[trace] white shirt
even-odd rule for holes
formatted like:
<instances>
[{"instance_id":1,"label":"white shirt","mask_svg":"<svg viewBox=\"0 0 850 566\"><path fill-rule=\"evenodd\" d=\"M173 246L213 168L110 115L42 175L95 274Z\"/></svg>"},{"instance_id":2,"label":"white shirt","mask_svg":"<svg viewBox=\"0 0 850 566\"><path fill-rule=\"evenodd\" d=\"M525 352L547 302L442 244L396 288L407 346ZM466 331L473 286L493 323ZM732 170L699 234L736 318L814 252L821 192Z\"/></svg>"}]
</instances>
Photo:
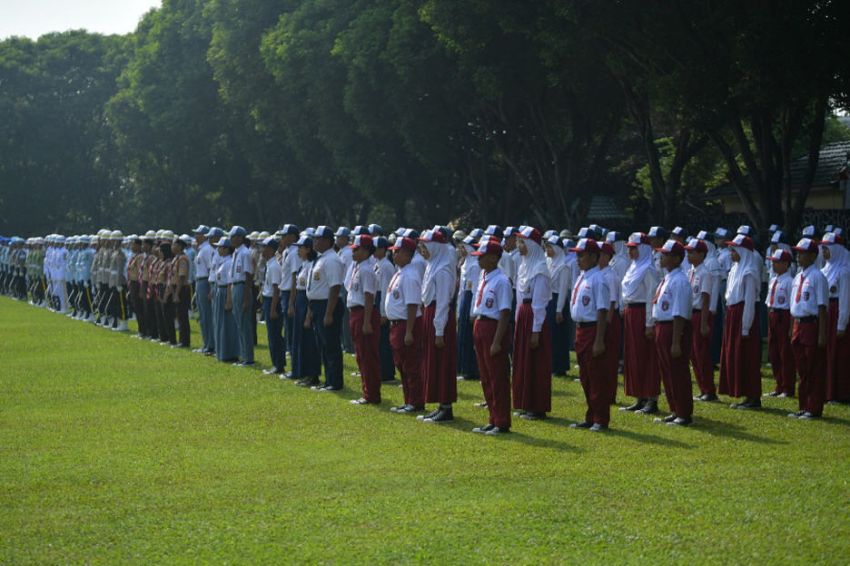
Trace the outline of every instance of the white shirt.
<instances>
[{"instance_id":1,"label":"white shirt","mask_svg":"<svg viewBox=\"0 0 850 566\"><path fill-rule=\"evenodd\" d=\"M196 279L210 278L209 277L215 251L206 239L199 248L194 260Z\"/></svg>"},{"instance_id":2,"label":"white shirt","mask_svg":"<svg viewBox=\"0 0 850 566\"><path fill-rule=\"evenodd\" d=\"M282 269L282 281L280 287L281 291L291 291L292 287L292 278L293 274L298 274L302 263L298 253L298 245L292 245L285 249L280 260L280 264Z\"/></svg>"},{"instance_id":3,"label":"white shirt","mask_svg":"<svg viewBox=\"0 0 850 566\"><path fill-rule=\"evenodd\" d=\"M247 273L253 274L253 263L250 251L246 246L243 245L233 251L232 258L233 256L230 275L230 282L233 283L245 282Z\"/></svg>"},{"instance_id":4,"label":"white shirt","mask_svg":"<svg viewBox=\"0 0 850 566\"><path fill-rule=\"evenodd\" d=\"M385 310L384 300L386 297L389 284L396 271L394 265L385 257L379 260L375 260L374 268L378 279L378 292L380 295L380 300L378 304L380 313L382 317L386 317Z\"/></svg>"},{"instance_id":5,"label":"white shirt","mask_svg":"<svg viewBox=\"0 0 850 566\"><path fill-rule=\"evenodd\" d=\"M214 249L210 259L209 268L209 280L211 285L217 284L217 272L223 260L218 251Z\"/></svg>"},{"instance_id":6,"label":"white shirt","mask_svg":"<svg viewBox=\"0 0 850 566\"><path fill-rule=\"evenodd\" d=\"M436 307L434 319L435 336L439 337L444 335L445 327L448 321L449 310L454 296L454 278L451 273L441 268L434 276L432 280L433 283L427 288L422 288L422 305L427 306L434 302Z\"/></svg>"},{"instance_id":7,"label":"white shirt","mask_svg":"<svg viewBox=\"0 0 850 566\"><path fill-rule=\"evenodd\" d=\"M610 291L607 279L597 266L589 270L580 272L578 279L573 287L570 306L571 317L576 322L581 323L596 322L598 311L610 309Z\"/></svg>"},{"instance_id":8,"label":"white shirt","mask_svg":"<svg viewBox=\"0 0 850 566\"><path fill-rule=\"evenodd\" d=\"M345 275L345 268L342 260L332 248L330 248L318 256L314 263L308 279L307 292L308 299L313 300L328 300L331 288L337 286L342 286Z\"/></svg>"},{"instance_id":9,"label":"white shirt","mask_svg":"<svg viewBox=\"0 0 850 566\"><path fill-rule=\"evenodd\" d=\"M282 282L282 270L280 264L272 257L266 264L265 274L263 283L262 292L263 297L273 297L274 293L274 287L276 286L280 289Z\"/></svg>"},{"instance_id":10,"label":"white shirt","mask_svg":"<svg viewBox=\"0 0 850 566\"><path fill-rule=\"evenodd\" d=\"M512 307L513 294L509 278L498 268L488 273L482 271L478 284L473 296L472 311L472 317L483 317L496 320L500 319L502 311L506 310L510 311Z\"/></svg>"},{"instance_id":11,"label":"white shirt","mask_svg":"<svg viewBox=\"0 0 850 566\"><path fill-rule=\"evenodd\" d=\"M621 280L618 274L610 265L601 270L607 281L610 295L611 303L615 303L615 307L618 311L622 311L621 291Z\"/></svg>"},{"instance_id":12,"label":"white shirt","mask_svg":"<svg viewBox=\"0 0 850 566\"><path fill-rule=\"evenodd\" d=\"M726 281L732 266L731 252L727 247L723 247L725 248L720 249L717 255L717 261L719 265L720 269L720 274L721 281Z\"/></svg>"},{"instance_id":13,"label":"white shirt","mask_svg":"<svg viewBox=\"0 0 850 566\"><path fill-rule=\"evenodd\" d=\"M532 332L540 332L545 321L547 308L552 294L550 276L537 273L528 284L526 289L516 288L516 300L519 305L530 298L533 315ZM518 320L519 314L519 307L516 314Z\"/></svg>"},{"instance_id":14,"label":"white shirt","mask_svg":"<svg viewBox=\"0 0 850 566\"><path fill-rule=\"evenodd\" d=\"M656 322L671 322L676 316L690 321L692 312L693 295L688 278L680 266L668 272L660 285L653 302L653 317Z\"/></svg>"},{"instance_id":15,"label":"white shirt","mask_svg":"<svg viewBox=\"0 0 850 566\"><path fill-rule=\"evenodd\" d=\"M407 309L409 305L417 305L417 308L421 303L421 280L416 267L412 262L396 272L393 276L388 287L387 293L384 299L386 317L392 321L407 320ZM417 309L417 316L421 316L421 307Z\"/></svg>"},{"instance_id":16,"label":"white shirt","mask_svg":"<svg viewBox=\"0 0 850 566\"><path fill-rule=\"evenodd\" d=\"M636 303L643 304L646 311L645 324L646 328L652 327L654 323L652 317L652 301L658 284L657 273L654 269L647 269L640 284L634 286L627 295L627 287L620 286L622 303L626 305Z\"/></svg>"},{"instance_id":17,"label":"white shirt","mask_svg":"<svg viewBox=\"0 0 850 566\"><path fill-rule=\"evenodd\" d=\"M302 261L301 266L296 276L296 291L306 291L308 283L310 272L312 271L313 261Z\"/></svg>"},{"instance_id":18,"label":"white shirt","mask_svg":"<svg viewBox=\"0 0 850 566\"><path fill-rule=\"evenodd\" d=\"M378 279L374 269L375 262L374 258L370 258L359 263L355 262L351 270L351 275L348 281L347 289L348 293L347 298L347 305L349 308L356 307L365 307L366 303L366 293L371 294L374 299L378 289Z\"/></svg>"},{"instance_id":19,"label":"white shirt","mask_svg":"<svg viewBox=\"0 0 850 566\"><path fill-rule=\"evenodd\" d=\"M571 272L570 266L566 265L552 277L553 270L550 264L550 272L552 293L557 295L557 300L555 312L559 314L563 312L569 298L572 285Z\"/></svg>"},{"instance_id":20,"label":"white shirt","mask_svg":"<svg viewBox=\"0 0 850 566\"><path fill-rule=\"evenodd\" d=\"M798 318L817 316L819 307L827 307L829 296L828 281L815 263L805 269L794 278L791 293L791 313L793 317Z\"/></svg>"},{"instance_id":21,"label":"white shirt","mask_svg":"<svg viewBox=\"0 0 850 566\"><path fill-rule=\"evenodd\" d=\"M216 285L221 286L231 284L230 276L232 261L232 254L225 257L221 257L215 274L216 279L215 280Z\"/></svg>"},{"instance_id":22,"label":"white shirt","mask_svg":"<svg viewBox=\"0 0 850 566\"><path fill-rule=\"evenodd\" d=\"M760 281L756 281L753 277L745 276L742 285L731 287L727 287L726 298L727 307L735 305L743 302L744 306L742 317L742 335L748 337L755 317L755 305L759 301L760 287Z\"/></svg>"},{"instance_id":23,"label":"white shirt","mask_svg":"<svg viewBox=\"0 0 850 566\"><path fill-rule=\"evenodd\" d=\"M689 270L688 277L692 291L693 300L692 305L694 309L701 310L703 298L702 293L709 294L709 312L716 313L716 299L719 292L719 281L717 277L709 268L705 261L698 266L691 266Z\"/></svg>"},{"instance_id":24,"label":"white shirt","mask_svg":"<svg viewBox=\"0 0 850 566\"><path fill-rule=\"evenodd\" d=\"M791 294L793 283L793 279L787 271L781 275L774 275L768 285L768 291L765 303L768 308L779 310L789 310L791 306Z\"/></svg>"}]
</instances>

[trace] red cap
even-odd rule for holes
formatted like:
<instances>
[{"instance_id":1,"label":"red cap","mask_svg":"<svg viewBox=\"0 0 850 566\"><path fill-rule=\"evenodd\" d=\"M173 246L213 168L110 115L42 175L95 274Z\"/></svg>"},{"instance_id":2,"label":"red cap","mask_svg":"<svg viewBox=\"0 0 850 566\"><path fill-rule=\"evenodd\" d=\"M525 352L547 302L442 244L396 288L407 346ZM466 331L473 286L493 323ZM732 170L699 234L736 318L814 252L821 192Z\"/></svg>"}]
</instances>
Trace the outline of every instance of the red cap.
<instances>
[{"instance_id":1,"label":"red cap","mask_svg":"<svg viewBox=\"0 0 850 566\"><path fill-rule=\"evenodd\" d=\"M665 242L665 244L661 247L654 250L663 254L671 254L683 256L685 255L685 248L681 242L675 240L670 239Z\"/></svg>"},{"instance_id":2,"label":"red cap","mask_svg":"<svg viewBox=\"0 0 850 566\"><path fill-rule=\"evenodd\" d=\"M535 228L529 226L525 226L516 235L521 238L531 240L537 243L538 245L542 245L542 236L539 230Z\"/></svg>"},{"instance_id":3,"label":"red cap","mask_svg":"<svg viewBox=\"0 0 850 566\"><path fill-rule=\"evenodd\" d=\"M355 248L362 247L373 248L374 244L371 235L362 234L355 236L352 244L347 247L354 249Z\"/></svg>"},{"instance_id":4,"label":"red cap","mask_svg":"<svg viewBox=\"0 0 850 566\"><path fill-rule=\"evenodd\" d=\"M688 251L696 251L705 253L709 252L706 244L704 241L697 239L693 239L689 244L684 247Z\"/></svg>"},{"instance_id":5,"label":"red cap","mask_svg":"<svg viewBox=\"0 0 850 566\"><path fill-rule=\"evenodd\" d=\"M727 242L727 246L734 247L742 247L752 251L754 250L754 246L753 241L750 237L742 234L738 234L733 240Z\"/></svg>"},{"instance_id":6,"label":"red cap","mask_svg":"<svg viewBox=\"0 0 850 566\"><path fill-rule=\"evenodd\" d=\"M442 231L438 230L425 230L419 239L419 241L426 242L432 242L446 244L446 239Z\"/></svg>"},{"instance_id":7,"label":"red cap","mask_svg":"<svg viewBox=\"0 0 850 566\"><path fill-rule=\"evenodd\" d=\"M415 252L417 248L417 243L412 238L404 237L396 240L395 244L389 249L393 250L406 249L412 252Z\"/></svg>"},{"instance_id":8,"label":"red cap","mask_svg":"<svg viewBox=\"0 0 850 566\"><path fill-rule=\"evenodd\" d=\"M600 250L599 246L595 240L590 238L583 238L578 241L577 246L568 250L576 253L591 252L599 252Z\"/></svg>"},{"instance_id":9,"label":"red cap","mask_svg":"<svg viewBox=\"0 0 850 566\"><path fill-rule=\"evenodd\" d=\"M819 244L816 240L809 238L802 238L797 245L792 248L794 251L801 252L809 252L818 253Z\"/></svg>"},{"instance_id":10,"label":"red cap","mask_svg":"<svg viewBox=\"0 0 850 566\"><path fill-rule=\"evenodd\" d=\"M476 256L481 256L489 254L496 254L501 256L504 250L498 240L494 239L482 239L476 251L471 252L471 255Z\"/></svg>"},{"instance_id":11,"label":"red cap","mask_svg":"<svg viewBox=\"0 0 850 566\"><path fill-rule=\"evenodd\" d=\"M773 262L785 262L790 264L793 259L791 254L789 251L781 249L776 249L769 259Z\"/></svg>"}]
</instances>

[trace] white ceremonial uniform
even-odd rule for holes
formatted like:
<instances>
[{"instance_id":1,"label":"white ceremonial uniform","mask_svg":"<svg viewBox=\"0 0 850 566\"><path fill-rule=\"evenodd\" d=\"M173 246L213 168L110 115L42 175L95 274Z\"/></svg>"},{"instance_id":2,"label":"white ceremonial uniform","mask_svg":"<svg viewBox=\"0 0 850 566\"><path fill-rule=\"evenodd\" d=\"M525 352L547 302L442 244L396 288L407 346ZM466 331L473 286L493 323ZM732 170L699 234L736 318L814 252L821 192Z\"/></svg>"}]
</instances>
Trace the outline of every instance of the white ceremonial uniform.
<instances>
[{"instance_id":1,"label":"white ceremonial uniform","mask_svg":"<svg viewBox=\"0 0 850 566\"><path fill-rule=\"evenodd\" d=\"M693 294L688 279L680 265L666 275L659 288L653 304L653 317L656 322L664 322L673 321L676 316L691 321L693 299Z\"/></svg>"},{"instance_id":2,"label":"white ceremonial uniform","mask_svg":"<svg viewBox=\"0 0 850 566\"><path fill-rule=\"evenodd\" d=\"M421 316L421 279L415 266L411 263L398 270L393 276L388 287L387 295L384 300L386 317L392 321L407 320L407 306L412 305L417 305L417 317Z\"/></svg>"},{"instance_id":3,"label":"white ceremonial uniform","mask_svg":"<svg viewBox=\"0 0 850 566\"><path fill-rule=\"evenodd\" d=\"M279 263L272 257L266 264L265 273L262 290L262 296L272 298L274 295L274 286L276 286L280 289L282 285L282 269Z\"/></svg>"},{"instance_id":4,"label":"white ceremonial uniform","mask_svg":"<svg viewBox=\"0 0 850 566\"><path fill-rule=\"evenodd\" d=\"M342 286L345 278L345 267L343 262L339 255L331 248L320 254L314 263L308 279L307 292L307 296L309 300L328 300L331 288L337 286Z\"/></svg>"},{"instance_id":5,"label":"white ceremonial uniform","mask_svg":"<svg viewBox=\"0 0 850 566\"><path fill-rule=\"evenodd\" d=\"M829 298L829 291L827 279L814 263L797 275L793 282L791 293L791 315L795 318L801 318L813 316L818 316L818 307L827 307Z\"/></svg>"},{"instance_id":6,"label":"white ceremonial uniform","mask_svg":"<svg viewBox=\"0 0 850 566\"><path fill-rule=\"evenodd\" d=\"M378 279L374 269L375 263L375 259L371 257L359 263L355 262L351 270L351 275L348 280L347 291L347 305L349 308L356 307L365 307L366 303L366 293L373 295L373 301L378 289Z\"/></svg>"},{"instance_id":7,"label":"white ceremonial uniform","mask_svg":"<svg viewBox=\"0 0 850 566\"><path fill-rule=\"evenodd\" d=\"M471 315L475 318L485 318L499 320L501 316L501 311L512 309L513 292L509 278L498 268L488 273L482 271L473 299Z\"/></svg>"},{"instance_id":8,"label":"white ceremonial uniform","mask_svg":"<svg viewBox=\"0 0 850 566\"><path fill-rule=\"evenodd\" d=\"M611 296L607 278L597 266L585 271L581 271L572 291L570 310L572 320L578 323L588 323L597 321L597 314L599 310L606 310L610 308Z\"/></svg>"}]
</instances>

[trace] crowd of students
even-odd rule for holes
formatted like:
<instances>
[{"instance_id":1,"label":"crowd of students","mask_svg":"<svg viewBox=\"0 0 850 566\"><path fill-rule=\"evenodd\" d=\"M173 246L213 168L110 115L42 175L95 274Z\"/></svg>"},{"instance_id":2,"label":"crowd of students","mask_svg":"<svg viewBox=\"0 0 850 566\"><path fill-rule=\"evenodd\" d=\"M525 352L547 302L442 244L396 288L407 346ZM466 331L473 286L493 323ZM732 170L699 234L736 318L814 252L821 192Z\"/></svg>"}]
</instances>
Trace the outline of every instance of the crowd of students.
<instances>
[{"instance_id":1,"label":"crowd of students","mask_svg":"<svg viewBox=\"0 0 850 566\"><path fill-rule=\"evenodd\" d=\"M263 371L323 393L343 389L343 351L355 353L362 395L354 405L381 404L381 386L400 376L404 402L389 411L415 415L426 424L452 422L458 379L480 380L490 420L473 431L494 436L510 432L513 417L539 421L551 412L552 378L567 375L573 350L587 406L585 420L571 426L596 432L607 429L617 393L618 373L624 374L624 394L634 400L619 410L655 416L662 383L670 413L655 420L676 427L693 423L694 402L717 402L719 393L736 399L731 408L754 411L762 406L762 336L766 329L768 358L777 386L765 396L799 397L799 410L788 415L803 420L822 417L825 402L850 402L850 346L846 334L850 310L850 261L842 229L829 225L821 236L809 225L793 248L783 232L772 226L764 257L758 250L754 230L742 225L734 235L722 228L690 236L679 226L669 232L659 226L627 236L592 225L573 234L525 226L461 231L438 225L422 232L404 227L386 235L380 226L300 228L288 223L274 233L198 226L191 235L162 230L127 236L119 231L102 230L95 236L0 239L0 288L4 294L118 331L127 331L130 317L138 322L136 337L179 348L190 348L190 312L197 312L203 344L194 351L246 368L254 365L258 318L265 325L272 367ZM693 394L692 371L699 392Z\"/></svg>"}]
</instances>

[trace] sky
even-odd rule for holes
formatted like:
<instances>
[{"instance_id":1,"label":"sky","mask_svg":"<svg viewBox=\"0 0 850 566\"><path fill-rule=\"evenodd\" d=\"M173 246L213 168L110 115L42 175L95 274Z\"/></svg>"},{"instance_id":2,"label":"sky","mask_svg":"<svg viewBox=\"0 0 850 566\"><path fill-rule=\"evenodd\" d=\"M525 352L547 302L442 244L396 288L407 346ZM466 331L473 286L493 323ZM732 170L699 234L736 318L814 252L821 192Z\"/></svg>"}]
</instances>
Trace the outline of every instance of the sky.
<instances>
[{"instance_id":1,"label":"sky","mask_svg":"<svg viewBox=\"0 0 850 566\"><path fill-rule=\"evenodd\" d=\"M161 0L0 0L0 40L13 36L23 36L36 39L45 33L75 29L81 29L106 34L122 34L134 31L140 19L150 8L161 6Z\"/></svg>"}]
</instances>

